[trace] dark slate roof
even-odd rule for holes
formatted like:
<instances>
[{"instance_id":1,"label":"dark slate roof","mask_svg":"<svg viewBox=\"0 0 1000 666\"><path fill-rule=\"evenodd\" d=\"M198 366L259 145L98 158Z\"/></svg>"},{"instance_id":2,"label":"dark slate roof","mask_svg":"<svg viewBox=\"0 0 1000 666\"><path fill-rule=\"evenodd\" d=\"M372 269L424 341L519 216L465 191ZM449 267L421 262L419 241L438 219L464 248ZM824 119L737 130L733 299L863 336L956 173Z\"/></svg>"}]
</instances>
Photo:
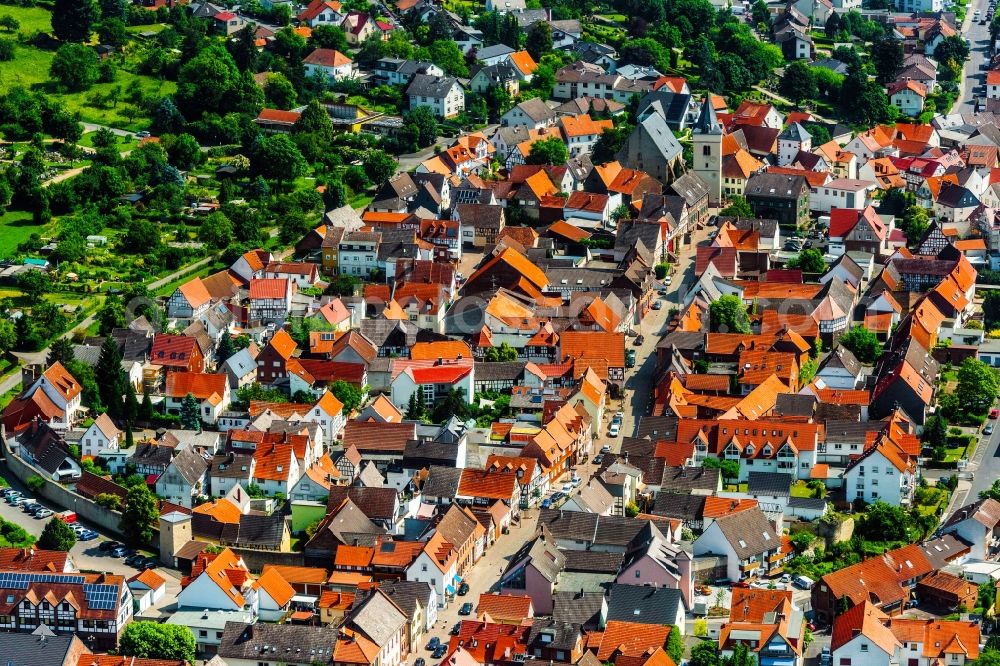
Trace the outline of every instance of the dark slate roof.
<instances>
[{"instance_id":1,"label":"dark slate roof","mask_svg":"<svg viewBox=\"0 0 1000 666\"><path fill-rule=\"evenodd\" d=\"M132 464L136 465L157 466L165 469L171 462L173 449L165 446L160 446L150 443L139 443L129 460Z\"/></svg>"},{"instance_id":2,"label":"dark slate roof","mask_svg":"<svg viewBox=\"0 0 1000 666\"><path fill-rule=\"evenodd\" d=\"M458 468L438 466L430 466L429 472L422 489L424 494L433 497L456 497L462 473L462 470Z\"/></svg>"},{"instance_id":3,"label":"dark slate roof","mask_svg":"<svg viewBox=\"0 0 1000 666\"><path fill-rule=\"evenodd\" d=\"M517 381L522 377L526 363L527 362L521 361L487 362L477 362L475 364L475 379L477 382L484 381Z\"/></svg>"},{"instance_id":4,"label":"dark slate roof","mask_svg":"<svg viewBox=\"0 0 1000 666\"><path fill-rule=\"evenodd\" d=\"M510 557L507 567L504 572L506 574L517 569L522 563L529 562L547 580L553 583L557 582L559 575L563 570L565 565L565 555L567 551L559 551L556 546L543 529L542 534L537 534L532 540L525 543Z\"/></svg>"},{"instance_id":5,"label":"dark slate roof","mask_svg":"<svg viewBox=\"0 0 1000 666\"><path fill-rule=\"evenodd\" d=\"M554 509L541 509L538 521L539 525L547 527L555 538L612 546L627 546L648 521L620 516L604 516L594 514Z\"/></svg>"},{"instance_id":6,"label":"dark slate roof","mask_svg":"<svg viewBox=\"0 0 1000 666\"><path fill-rule=\"evenodd\" d=\"M817 510L824 510L826 506L826 500L819 498L790 497L788 501L788 507L791 508Z\"/></svg>"},{"instance_id":7,"label":"dark slate roof","mask_svg":"<svg viewBox=\"0 0 1000 666\"><path fill-rule=\"evenodd\" d=\"M699 203L702 199L706 199L709 195L709 186L699 175L693 172L689 172L682 175L672 182L670 186L674 193L683 198L688 205L692 207Z\"/></svg>"},{"instance_id":8,"label":"dark slate roof","mask_svg":"<svg viewBox=\"0 0 1000 666\"><path fill-rule=\"evenodd\" d=\"M792 475L787 473L773 472L764 472L752 471L748 473L747 486L747 493L753 495L790 496L790 492L791 486L794 480Z\"/></svg>"},{"instance_id":9,"label":"dark slate roof","mask_svg":"<svg viewBox=\"0 0 1000 666\"><path fill-rule=\"evenodd\" d=\"M279 514L268 515L250 514L241 516L239 523L221 523L209 515L194 513L192 517L192 534L197 537L201 537L224 544L253 546L274 549L280 548L283 539L285 527L284 517Z\"/></svg>"},{"instance_id":10,"label":"dark slate roof","mask_svg":"<svg viewBox=\"0 0 1000 666\"><path fill-rule=\"evenodd\" d=\"M620 621L643 624L669 625L674 623L679 613L683 614L683 600L680 590L668 588L616 584L611 587L608 603L608 621Z\"/></svg>"},{"instance_id":11,"label":"dark slate roof","mask_svg":"<svg viewBox=\"0 0 1000 666\"><path fill-rule=\"evenodd\" d=\"M391 598L410 619L416 617L417 603L426 610L430 603L432 589L428 583L424 582L397 580L388 580L379 583L379 588Z\"/></svg>"},{"instance_id":12,"label":"dark slate roof","mask_svg":"<svg viewBox=\"0 0 1000 666\"><path fill-rule=\"evenodd\" d=\"M5 633L3 637L3 651L4 663L9 663L15 666L50 666L67 663L76 663L76 656L70 658L76 639L74 634L62 635L56 635L44 625L29 633Z\"/></svg>"},{"instance_id":13,"label":"dark slate roof","mask_svg":"<svg viewBox=\"0 0 1000 666\"><path fill-rule=\"evenodd\" d=\"M691 95L686 93L676 93L664 87L659 90L649 92L641 99L637 108L637 117L642 117L645 113L656 112L665 118L670 125L678 125L683 121L688 111Z\"/></svg>"},{"instance_id":14,"label":"dark slate roof","mask_svg":"<svg viewBox=\"0 0 1000 666\"><path fill-rule=\"evenodd\" d=\"M190 485L194 485L203 478L208 468L208 462L192 448L188 447L181 450L173 459L172 464L177 471Z\"/></svg>"},{"instance_id":15,"label":"dark slate roof","mask_svg":"<svg viewBox=\"0 0 1000 666\"><path fill-rule=\"evenodd\" d=\"M581 632L580 627L569 623L561 622L548 618L534 617L529 631L527 642L529 650L544 648L567 651L573 651L580 644Z\"/></svg>"},{"instance_id":16,"label":"dark slate roof","mask_svg":"<svg viewBox=\"0 0 1000 666\"><path fill-rule=\"evenodd\" d=\"M330 488L327 508L328 512L333 511L340 506L345 498L349 498L371 520L394 520L396 516L397 491L393 488L354 486L334 486Z\"/></svg>"},{"instance_id":17,"label":"dark slate roof","mask_svg":"<svg viewBox=\"0 0 1000 666\"><path fill-rule=\"evenodd\" d=\"M745 192L748 197L753 197L780 200L797 200L800 194L809 192L804 177L770 173L756 173L751 176L747 183Z\"/></svg>"},{"instance_id":18,"label":"dark slate roof","mask_svg":"<svg viewBox=\"0 0 1000 666\"><path fill-rule=\"evenodd\" d=\"M567 550L563 552L565 559L564 571L587 573L607 573L613 576L617 574L621 566L624 557L622 553L612 553L597 551L573 550Z\"/></svg>"},{"instance_id":19,"label":"dark slate roof","mask_svg":"<svg viewBox=\"0 0 1000 666\"><path fill-rule=\"evenodd\" d=\"M841 367L845 369L854 376L860 375L863 370L863 366L853 353L843 346L838 346L834 352L828 355L821 369L829 367L834 368Z\"/></svg>"},{"instance_id":20,"label":"dark slate roof","mask_svg":"<svg viewBox=\"0 0 1000 666\"><path fill-rule=\"evenodd\" d=\"M456 465L459 449L455 443L444 441L418 440L409 440L405 445L402 462L402 467L406 469L420 469L433 466L451 467Z\"/></svg>"},{"instance_id":21,"label":"dark slate roof","mask_svg":"<svg viewBox=\"0 0 1000 666\"><path fill-rule=\"evenodd\" d=\"M816 399L814 395L798 394L778 394L774 410L775 414L786 417L791 416L802 416L811 417L814 413L816 405Z\"/></svg>"},{"instance_id":22,"label":"dark slate roof","mask_svg":"<svg viewBox=\"0 0 1000 666\"><path fill-rule=\"evenodd\" d=\"M657 439L672 440L676 437L678 421L677 417L669 416L656 417L654 416L643 416L640 420L637 431L637 438L643 438L647 436L653 439Z\"/></svg>"},{"instance_id":23,"label":"dark slate roof","mask_svg":"<svg viewBox=\"0 0 1000 666\"><path fill-rule=\"evenodd\" d=\"M265 623L249 624L231 621L226 623L217 653L223 658L256 661L262 660L263 650L267 650L267 659L276 660L286 664L326 664L333 663L333 652L337 638L337 629L328 626L318 627L290 624L273 624Z\"/></svg>"},{"instance_id":24,"label":"dark slate roof","mask_svg":"<svg viewBox=\"0 0 1000 666\"><path fill-rule=\"evenodd\" d=\"M552 616L555 621L583 626L583 627L596 629L600 621L600 617L605 601L604 593L572 591L557 591L553 597L553 607Z\"/></svg>"},{"instance_id":25,"label":"dark slate roof","mask_svg":"<svg viewBox=\"0 0 1000 666\"><path fill-rule=\"evenodd\" d=\"M669 492L662 492L656 497L651 514L687 521L693 521L700 520L703 513L706 497L701 495L682 494Z\"/></svg>"},{"instance_id":26,"label":"dark slate roof","mask_svg":"<svg viewBox=\"0 0 1000 666\"><path fill-rule=\"evenodd\" d=\"M406 95L428 97L439 99L445 97L449 92L453 86L459 84L456 78L448 76L435 76L424 74L416 74L406 89Z\"/></svg>"},{"instance_id":27,"label":"dark slate roof","mask_svg":"<svg viewBox=\"0 0 1000 666\"><path fill-rule=\"evenodd\" d=\"M469 225L479 228L483 228L500 229L503 218L503 207L497 205L473 204L458 204L456 207L457 214L463 225Z\"/></svg>"},{"instance_id":28,"label":"dark slate roof","mask_svg":"<svg viewBox=\"0 0 1000 666\"><path fill-rule=\"evenodd\" d=\"M720 472L719 468L693 467L681 467L665 466L660 483L663 491L677 493L689 493L695 490L702 490L715 491L718 487Z\"/></svg>"},{"instance_id":29,"label":"dark slate roof","mask_svg":"<svg viewBox=\"0 0 1000 666\"><path fill-rule=\"evenodd\" d=\"M780 547L780 536L775 530L774 526L759 508L742 511L725 517L716 519L715 523L720 529L738 557L742 560Z\"/></svg>"}]
</instances>

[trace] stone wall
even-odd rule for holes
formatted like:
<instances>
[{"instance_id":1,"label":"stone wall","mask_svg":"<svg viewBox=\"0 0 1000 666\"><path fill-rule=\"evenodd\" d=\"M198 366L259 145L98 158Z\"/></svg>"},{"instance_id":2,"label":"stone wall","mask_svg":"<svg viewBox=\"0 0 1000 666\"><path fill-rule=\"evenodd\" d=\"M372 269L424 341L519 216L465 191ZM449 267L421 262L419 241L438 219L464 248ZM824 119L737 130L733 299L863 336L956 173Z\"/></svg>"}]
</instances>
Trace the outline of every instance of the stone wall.
<instances>
[{"instance_id":1,"label":"stone wall","mask_svg":"<svg viewBox=\"0 0 1000 666\"><path fill-rule=\"evenodd\" d=\"M38 491L32 491L33 495L51 501L54 510L71 510L77 513L78 518L98 528L101 533L121 538L122 534L119 529L121 513L98 505L93 501L56 482L26 461L11 453L6 444L6 439L1 432L0 435L8 470L25 485L31 476L38 476L44 479L45 483ZM153 544L158 544L158 530L154 529Z\"/></svg>"}]
</instances>

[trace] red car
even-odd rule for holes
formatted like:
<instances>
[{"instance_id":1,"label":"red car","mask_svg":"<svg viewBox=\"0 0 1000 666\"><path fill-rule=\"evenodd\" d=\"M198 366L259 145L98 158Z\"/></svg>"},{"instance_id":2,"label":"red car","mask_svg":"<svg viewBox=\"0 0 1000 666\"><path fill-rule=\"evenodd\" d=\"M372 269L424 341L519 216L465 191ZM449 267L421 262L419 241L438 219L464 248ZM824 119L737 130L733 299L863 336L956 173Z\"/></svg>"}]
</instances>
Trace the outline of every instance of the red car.
<instances>
[{"instance_id":1,"label":"red car","mask_svg":"<svg viewBox=\"0 0 1000 666\"><path fill-rule=\"evenodd\" d=\"M992 409L989 414L990 419L997 419L1000 414L1000 409Z\"/></svg>"}]
</instances>

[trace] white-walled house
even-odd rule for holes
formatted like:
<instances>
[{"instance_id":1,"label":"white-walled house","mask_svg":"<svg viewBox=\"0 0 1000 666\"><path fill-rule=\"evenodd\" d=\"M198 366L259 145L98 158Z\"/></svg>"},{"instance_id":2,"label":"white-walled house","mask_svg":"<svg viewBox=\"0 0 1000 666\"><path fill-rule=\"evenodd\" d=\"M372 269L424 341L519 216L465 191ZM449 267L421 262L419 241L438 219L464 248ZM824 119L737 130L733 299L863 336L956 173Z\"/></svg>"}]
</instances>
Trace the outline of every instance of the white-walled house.
<instances>
[{"instance_id":1,"label":"white-walled house","mask_svg":"<svg viewBox=\"0 0 1000 666\"><path fill-rule=\"evenodd\" d=\"M771 557L781 551L782 547L780 534L761 509L754 508L716 519L693 543L693 553L695 557L711 554L716 555L725 555L727 559L727 578L733 582L765 576L771 568L778 568L779 564L770 561Z\"/></svg>"},{"instance_id":2,"label":"white-walled house","mask_svg":"<svg viewBox=\"0 0 1000 666\"><path fill-rule=\"evenodd\" d=\"M871 447L846 467L844 474L844 486L847 500L861 499L865 502L883 501L895 506L908 505L912 499L916 484L916 465L896 444L884 437L880 442Z\"/></svg>"},{"instance_id":3,"label":"white-walled house","mask_svg":"<svg viewBox=\"0 0 1000 666\"><path fill-rule=\"evenodd\" d=\"M265 570L254 584L257 592L259 616L260 620L270 622L276 622L284 618L291 607L291 601L295 594L295 590L281 575L277 569L272 567Z\"/></svg>"},{"instance_id":4,"label":"white-walled house","mask_svg":"<svg viewBox=\"0 0 1000 666\"><path fill-rule=\"evenodd\" d=\"M229 610L234 611L249 610L256 616L258 609L257 593L253 585L253 579L244 561L229 549L225 549L208 562L196 561L192 572L193 580L178 593L177 604L179 609L192 609Z\"/></svg>"},{"instance_id":5,"label":"white-walled house","mask_svg":"<svg viewBox=\"0 0 1000 666\"><path fill-rule=\"evenodd\" d=\"M419 391L418 395L427 407L432 407L441 399L446 397L452 389L462 389L466 400L470 405L474 397L474 372L472 362L466 363L450 362L425 368L406 368L393 379L391 385L391 400L398 409L406 409L412 394Z\"/></svg>"},{"instance_id":6,"label":"white-walled house","mask_svg":"<svg viewBox=\"0 0 1000 666\"><path fill-rule=\"evenodd\" d=\"M423 74L416 74L406 89L410 109L414 109L420 106L425 106L431 109L435 116L441 118L450 118L464 111L465 105L465 96L462 87L456 78L448 76L434 76Z\"/></svg>"},{"instance_id":7,"label":"white-walled house","mask_svg":"<svg viewBox=\"0 0 1000 666\"><path fill-rule=\"evenodd\" d=\"M115 451L119 450L123 432L117 428L106 413L101 413L86 430L80 440L80 452L82 456L97 456L106 451Z\"/></svg>"},{"instance_id":8,"label":"white-walled house","mask_svg":"<svg viewBox=\"0 0 1000 666\"><path fill-rule=\"evenodd\" d=\"M964 541L970 544L970 558L984 560L989 559L996 551L996 547L992 545L1000 534L1000 503L990 497L962 507L955 511L941 529L942 533L953 533Z\"/></svg>"},{"instance_id":9,"label":"white-walled house","mask_svg":"<svg viewBox=\"0 0 1000 666\"><path fill-rule=\"evenodd\" d=\"M886 90L891 104L897 108L904 115L915 117L922 113L928 93L927 86L922 83L910 79L906 79L892 84Z\"/></svg>"},{"instance_id":10,"label":"white-walled house","mask_svg":"<svg viewBox=\"0 0 1000 666\"><path fill-rule=\"evenodd\" d=\"M193 507L193 498L200 494L207 494L206 474L208 470L208 463L202 456L195 452L194 447L186 447L176 454L170 464L156 482L156 494L170 502L189 508Z\"/></svg>"},{"instance_id":11,"label":"white-walled house","mask_svg":"<svg viewBox=\"0 0 1000 666\"><path fill-rule=\"evenodd\" d=\"M424 582L430 585L435 592L439 608L444 608L448 600L455 595L455 580L458 574L457 567L458 561L457 552L455 546L448 543L440 533L435 533L428 541L424 549L407 570L406 580L411 581Z\"/></svg>"},{"instance_id":12,"label":"white-walled house","mask_svg":"<svg viewBox=\"0 0 1000 666\"><path fill-rule=\"evenodd\" d=\"M346 418L343 412L345 406L327 389L309 412L308 420L319 423L322 427L324 435L324 443L329 446L341 437L346 423Z\"/></svg>"},{"instance_id":13,"label":"white-walled house","mask_svg":"<svg viewBox=\"0 0 1000 666\"><path fill-rule=\"evenodd\" d=\"M335 49L317 48L303 60L304 69L306 76L317 78L326 83L355 77L357 73L356 64L348 57Z\"/></svg>"},{"instance_id":14,"label":"white-walled house","mask_svg":"<svg viewBox=\"0 0 1000 666\"><path fill-rule=\"evenodd\" d=\"M863 210L872 203L872 194L877 188L876 182L855 179L837 178L815 188L810 197L810 210L816 212L829 213L833 208Z\"/></svg>"}]
</instances>

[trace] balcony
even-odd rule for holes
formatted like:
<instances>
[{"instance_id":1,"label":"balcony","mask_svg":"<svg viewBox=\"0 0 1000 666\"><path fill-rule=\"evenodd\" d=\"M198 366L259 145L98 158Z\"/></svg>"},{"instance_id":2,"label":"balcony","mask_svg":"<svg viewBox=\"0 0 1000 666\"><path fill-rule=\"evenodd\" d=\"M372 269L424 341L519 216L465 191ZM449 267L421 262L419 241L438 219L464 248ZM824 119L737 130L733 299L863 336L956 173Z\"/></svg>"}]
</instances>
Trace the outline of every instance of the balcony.
<instances>
[{"instance_id":1,"label":"balcony","mask_svg":"<svg viewBox=\"0 0 1000 666\"><path fill-rule=\"evenodd\" d=\"M751 562L741 563L740 567L740 571L745 573L754 571L760 567L760 563L756 561L749 561Z\"/></svg>"},{"instance_id":2,"label":"balcony","mask_svg":"<svg viewBox=\"0 0 1000 666\"><path fill-rule=\"evenodd\" d=\"M785 553L778 551L767 558L768 563L771 563L783 561L785 557Z\"/></svg>"}]
</instances>

